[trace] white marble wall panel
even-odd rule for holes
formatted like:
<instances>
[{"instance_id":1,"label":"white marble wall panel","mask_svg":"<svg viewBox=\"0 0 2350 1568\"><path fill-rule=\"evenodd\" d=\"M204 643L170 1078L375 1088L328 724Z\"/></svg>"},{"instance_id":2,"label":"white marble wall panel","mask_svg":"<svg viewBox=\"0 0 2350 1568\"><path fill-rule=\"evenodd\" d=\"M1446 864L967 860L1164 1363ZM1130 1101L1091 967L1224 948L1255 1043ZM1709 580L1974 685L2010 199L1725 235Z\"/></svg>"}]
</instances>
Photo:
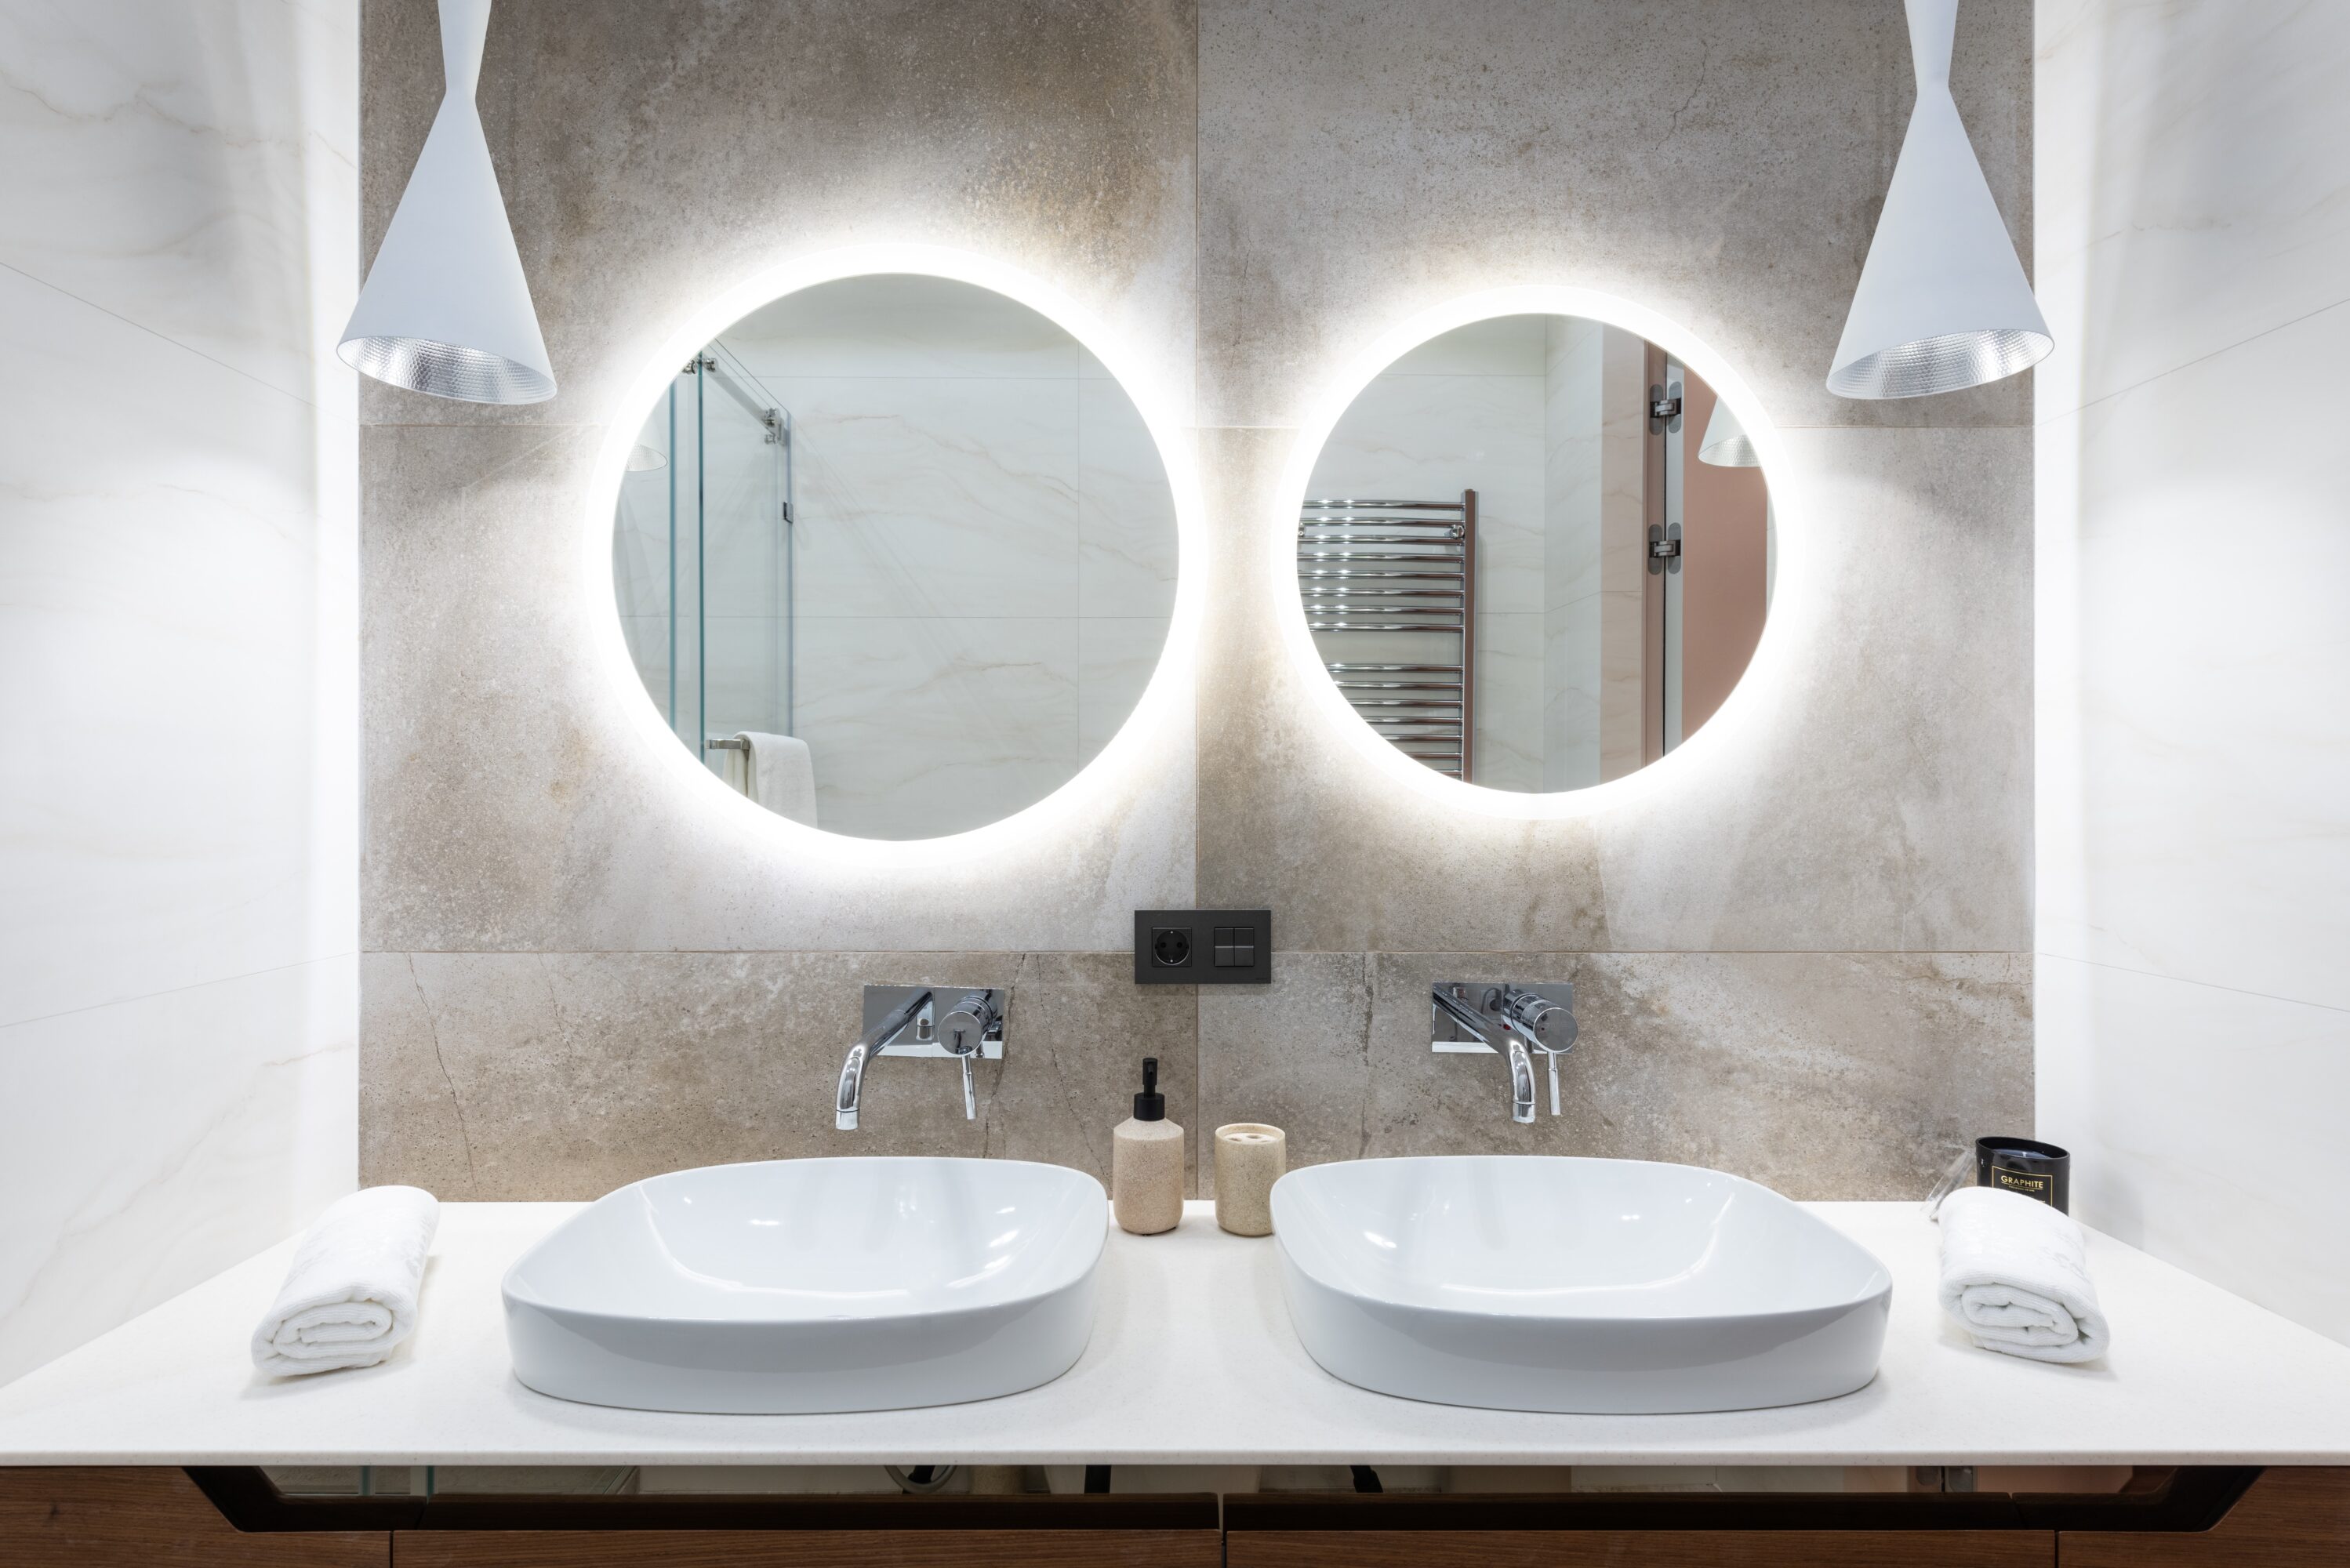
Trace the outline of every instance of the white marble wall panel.
<instances>
[{"instance_id":1,"label":"white marble wall panel","mask_svg":"<svg viewBox=\"0 0 2350 1568\"><path fill-rule=\"evenodd\" d=\"M2350 1100L2350 1012L2042 953L2036 964L2038 1134L2074 1151L2073 1210L2090 1223L2334 1338L2350 1341L2350 1274L2340 1250L2340 1198L2350 1179L2340 1108Z\"/></svg>"},{"instance_id":2,"label":"white marble wall panel","mask_svg":"<svg viewBox=\"0 0 2350 1568\"><path fill-rule=\"evenodd\" d=\"M314 223L315 213L357 211L357 119L351 88L357 48L357 5L348 0L7 0L0 11L0 263L296 398L312 400L343 369L316 349L347 317L359 261L352 222Z\"/></svg>"},{"instance_id":3,"label":"white marble wall panel","mask_svg":"<svg viewBox=\"0 0 2350 1568\"><path fill-rule=\"evenodd\" d=\"M1087 375L1077 383L1078 614L1085 617L1155 618L1164 621L1171 613L1180 563L1172 496L1161 458L1146 423L1124 389L1104 376Z\"/></svg>"},{"instance_id":4,"label":"white marble wall panel","mask_svg":"<svg viewBox=\"0 0 2350 1568\"><path fill-rule=\"evenodd\" d=\"M1080 767L1089 761L1118 732L1155 674L1169 630L1167 617L1086 616L1077 619L1077 755Z\"/></svg>"},{"instance_id":5,"label":"white marble wall panel","mask_svg":"<svg viewBox=\"0 0 2350 1568\"><path fill-rule=\"evenodd\" d=\"M286 1233L354 1181L357 864L355 389L330 350L356 290L357 17L348 5L96 0L88 5L0 5L0 124L12 153L0 175L0 936L12 956L0 979L0 1178L16 1208L0 1247L0 1380L82 1341Z\"/></svg>"},{"instance_id":6,"label":"white marble wall panel","mask_svg":"<svg viewBox=\"0 0 2350 1568\"><path fill-rule=\"evenodd\" d=\"M2341 92L2343 6L2235 0L2037 0L2034 73L2035 288L2058 345L2034 378L2039 417L2067 411L2333 306L2350 293L2350 172L2339 152L2350 140L2350 96Z\"/></svg>"},{"instance_id":7,"label":"white marble wall panel","mask_svg":"<svg viewBox=\"0 0 2350 1568\"><path fill-rule=\"evenodd\" d=\"M2333 1007L2350 1007L2350 626L2342 599L2350 576L2350 499L2344 491L2338 432L2350 399L2312 370L2350 356L2350 305L2240 345L2043 425L2039 436L2041 687L2040 950Z\"/></svg>"},{"instance_id":8,"label":"white marble wall panel","mask_svg":"<svg viewBox=\"0 0 2350 1568\"><path fill-rule=\"evenodd\" d=\"M0 1022L16 1022L350 950L349 886L313 880L320 851L350 850L349 760L312 754L321 676L351 664L322 614L331 597L348 641L348 545L319 539L313 407L20 274L0 269L0 336L10 371L0 387L9 507L0 566L0 708L13 742L0 752L0 832L11 895L1 902Z\"/></svg>"},{"instance_id":9,"label":"white marble wall panel","mask_svg":"<svg viewBox=\"0 0 2350 1568\"><path fill-rule=\"evenodd\" d=\"M350 953L0 1028L0 1077L9 1085L0 1150L0 1188L10 1194L10 1222L0 1230L0 1384L64 1352L296 1231L357 1181L357 958Z\"/></svg>"},{"instance_id":10,"label":"white marble wall panel","mask_svg":"<svg viewBox=\"0 0 2350 1568\"><path fill-rule=\"evenodd\" d=\"M2335 1114L2350 1082L2350 986L2340 954L2350 928L2350 719L2337 695L2350 680L2341 586L2350 578L2350 516L2335 455L2349 399L2326 373L2350 348L2350 187L2333 155L2350 113L2334 84L2350 62L2350 10L2189 0L2158 7L2041 0L2037 177L2043 202L2038 277L2060 348L2040 371L2037 478L2039 1127L2075 1153L2075 1209L2083 1217L2335 1337L2350 1339L2350 1264L2334 1246L2350 1158Z\"/></svg>"},{"instance_id":11,"label":"white marble wall panel","mask_svg":"<svg viewBox=\"0 0 2350 1568\"><path fill-rule=\"evenodd\" d=\"M1540 612L1510 612L1478 616L1474 782L1493 788L1526 792L1544 788L1544 624Z\"/></svg>"},{"instance_id":12,"label":"white marble wall panel","mask_svg":"<svg viewBox=\"0 0 2350 1568\"><path fill-rule=\"evenodd\" d=\"M932 617L817 618L802 622L797 647L800 728L813 753L821 823L828 830L861 836L897 838L932 836L983 826L1032 805L1072 776L1078 753L1079 622L1073 618Z\"/></svg>"},{"instance_id":13,"label":"white marble wall panel","mask_svg":"<svg viewBox=\"0 0 2350 1568\"><path fill-rule=\"evenodd\" d=\"M1077 594L1077 382L1068 378L806 378L762 372L763 380L792 408L795 432L795 608L806 618L941 613L1014 617L1073 614Z\"/></svg>"}]
</instances>

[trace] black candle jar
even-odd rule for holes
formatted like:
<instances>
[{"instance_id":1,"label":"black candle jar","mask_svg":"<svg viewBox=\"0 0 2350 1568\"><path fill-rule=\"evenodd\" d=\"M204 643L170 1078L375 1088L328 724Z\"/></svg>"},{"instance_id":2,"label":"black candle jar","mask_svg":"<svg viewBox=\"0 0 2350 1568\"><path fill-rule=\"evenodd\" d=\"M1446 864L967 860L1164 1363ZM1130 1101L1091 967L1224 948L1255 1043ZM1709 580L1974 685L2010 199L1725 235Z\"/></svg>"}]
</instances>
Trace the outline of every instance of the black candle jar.
<instances>
[{"instance_id":1,"label":"black candle jar","mask_svg":"<svg viewBox=\"0 0 2350 1568\"><path fill-rule=\"evenodd\" d=\"M2069 1152L2062 1147L2032 1139L2010 1137L1984 1137L1976 1142L1976 1185L1996 1188L2047 1202L2061 1212L2069 1212Z\"/></svg>"}]
</instances>

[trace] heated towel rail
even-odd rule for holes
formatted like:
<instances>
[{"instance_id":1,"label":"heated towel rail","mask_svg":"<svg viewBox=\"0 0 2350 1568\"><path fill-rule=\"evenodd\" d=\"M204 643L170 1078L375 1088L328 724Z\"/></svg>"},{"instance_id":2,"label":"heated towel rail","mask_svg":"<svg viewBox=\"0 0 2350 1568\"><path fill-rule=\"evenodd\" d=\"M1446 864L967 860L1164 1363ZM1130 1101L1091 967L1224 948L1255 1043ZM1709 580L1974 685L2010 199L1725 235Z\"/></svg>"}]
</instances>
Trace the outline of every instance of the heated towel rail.
<instances>
[{"instance_id":1,"label":"heated towel rail","mask_svg":"<svg viewBox=\"0 0 2350 1568\"><path fill-rule=\"evenodd\" d=\"M1308 500L1302 506L1297 558L1301 595L1332 679L1363 719L1400 751L1439 772L1468 782L1473 771L1477 497L1465 489L1458 501ZM1441 651L1422 659L1394 653L1396 636L1443 636L1456 661L1445 662ZM1351 645L1362 650L1360 657L1338 657Z\"/></svg>"}]
</instances>

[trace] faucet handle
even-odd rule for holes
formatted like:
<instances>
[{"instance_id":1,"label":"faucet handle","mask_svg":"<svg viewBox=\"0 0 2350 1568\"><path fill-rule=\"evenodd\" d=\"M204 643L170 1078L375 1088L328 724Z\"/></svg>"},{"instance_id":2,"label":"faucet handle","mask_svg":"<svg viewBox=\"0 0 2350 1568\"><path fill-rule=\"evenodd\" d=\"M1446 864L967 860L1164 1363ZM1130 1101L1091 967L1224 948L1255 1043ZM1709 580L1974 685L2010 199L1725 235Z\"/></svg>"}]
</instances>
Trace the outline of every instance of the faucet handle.
<instances>
[{"instance_id":1,"label":"faucet handle","mask_svg":"<svg viewBox=\"0 0 2350 1568\"><path fill-rule=\"evenodd\" d=\"M1000 1039L1002 1011L993 990L974 990L964 992L938 1023L937 1031L940 1041L949 1054L967 1058L979 1053L993 1031Z\"/></svg>"},{"instance_id":2,"label":"faucet handle","mask_svg":"<svg viewBox=\"0 0 2350 1568\"><path fill-rule=\"evenodd\" d=\"M1002 1010L993 989L967 991L940 1022L938 1029L940 1041L948 1053L959 1058L966 1120L975 1120L975 1090L972 1062L981 1054L984 1042L991 1036L1001 1039Z\"/></svg>"},{"instance_id":3,"label":"faucet handle","mask_svg":"<svg viewBox=\"0 0 2350 1568\"><path fill-rule=\"evenodd\" d=\"M1516 985L1502 986L1497 1011L1516 1026L1535 1048L1555 1055L1572 1051L1580 1029L1569 1008L1559 1002Z\"/></svg>"}]
</instances>

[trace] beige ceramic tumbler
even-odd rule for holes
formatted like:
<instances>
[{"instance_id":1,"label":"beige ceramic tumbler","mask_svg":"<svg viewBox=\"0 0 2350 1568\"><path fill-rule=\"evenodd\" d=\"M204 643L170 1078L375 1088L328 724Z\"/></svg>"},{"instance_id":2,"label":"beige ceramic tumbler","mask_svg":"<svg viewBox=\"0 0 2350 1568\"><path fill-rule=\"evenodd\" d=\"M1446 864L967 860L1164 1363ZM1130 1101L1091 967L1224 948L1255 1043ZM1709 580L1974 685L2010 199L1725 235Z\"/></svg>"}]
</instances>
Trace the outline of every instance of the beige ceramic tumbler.
<instances>
[{"instance_id":1,"label":"beige ceramic tumbler","mask_svg":"<svg viewBox=\"0 0 2350 1568\"><path fill-rule=\"evenodd\" d=\"M1214 1202L1217 1223L1227 1231L1244 1236L1264 1236L1273 1231L1269 1196L1274 1183L1286 1171L1285 1136L1281 1128L1266 1125L1243 1123L1219 1127L1213 1136Z\"/></svg>"}]
</instances>

